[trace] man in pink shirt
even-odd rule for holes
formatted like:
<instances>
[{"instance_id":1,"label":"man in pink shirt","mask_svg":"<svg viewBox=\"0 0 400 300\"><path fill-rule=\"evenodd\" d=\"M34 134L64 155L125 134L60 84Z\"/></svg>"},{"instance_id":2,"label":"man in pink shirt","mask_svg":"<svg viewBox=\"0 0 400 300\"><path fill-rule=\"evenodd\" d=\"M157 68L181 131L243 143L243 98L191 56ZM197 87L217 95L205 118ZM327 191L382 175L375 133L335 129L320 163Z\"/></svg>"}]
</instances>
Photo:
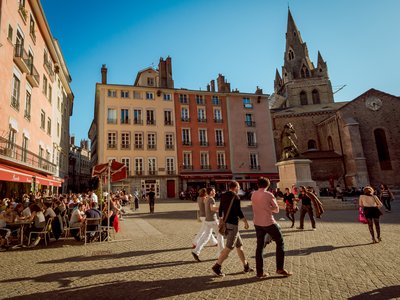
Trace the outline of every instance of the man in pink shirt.
<instances>
[{"instance_id":1,"label":"man in pink shirt","mask_svg":"<svg viewBox=\"0 0 400 300\"><path fill-rule=\"evenodd\" d=\"M268 188L270 185L270 180L261 176L258 180L258 185L259 189L253 193L251 198L253 213L253 221L255 226L257 239L256 256L256 269L258 278L265 278L269 275L263 271L263 255L264 243L266 234L269 234L276 243L276 263L277 269L276 273L285 276L289 276L293 274L285 270L284 267L284 243L282 234L272 214L279 212L279 208L276 200L272 193L268 192Z\"/></svg>"}]
</instances>

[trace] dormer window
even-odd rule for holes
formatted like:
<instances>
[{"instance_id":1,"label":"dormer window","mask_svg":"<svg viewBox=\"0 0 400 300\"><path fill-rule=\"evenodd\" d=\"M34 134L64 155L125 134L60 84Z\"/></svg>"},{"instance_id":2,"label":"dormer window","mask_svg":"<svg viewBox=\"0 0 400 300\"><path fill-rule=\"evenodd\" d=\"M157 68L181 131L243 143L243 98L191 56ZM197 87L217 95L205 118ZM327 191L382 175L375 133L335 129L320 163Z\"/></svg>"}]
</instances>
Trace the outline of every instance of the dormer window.
<instances>
[{"instance_id":1,"label":"dormer window","mask_svg":"<svg viewBox=\"0 0 400 300\"><path fill-rule=\"evenodd\" d=\"M147 80L147 85L150 86L154 86L154 78L150 77L148 77Z\"/></svg>"}]
</instances>

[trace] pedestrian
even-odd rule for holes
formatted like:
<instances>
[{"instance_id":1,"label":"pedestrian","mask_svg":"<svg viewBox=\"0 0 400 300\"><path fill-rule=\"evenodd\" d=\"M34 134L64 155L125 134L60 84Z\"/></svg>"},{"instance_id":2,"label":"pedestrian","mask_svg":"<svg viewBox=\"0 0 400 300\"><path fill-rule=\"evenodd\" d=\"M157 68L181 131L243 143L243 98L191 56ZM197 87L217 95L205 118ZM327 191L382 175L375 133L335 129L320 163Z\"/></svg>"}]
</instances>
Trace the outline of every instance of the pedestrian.
<instances>
[{"instance_id":1,"label":"pedestrian","mask_svg":"<svg viewBox=\"0 0 400 300\"><path fill-rule=\"evenodd\" d=\"M147 194L147 198L149 202L150 213L154 213L154 208L156 195L154 191L154 187L153 187L149 190L151 191Z\"/></svg>"},{"instance_id":2,"label":"pedestrian","mask_svg":"<svg viewBox=\"0 0 400 300\"><path fill-rule=\"evenodd\" d=\"M279 207L273 194L267 191L270 184L270 180L261 176L258 180L258 190L254 192L251 198L253 213L253 221L255 226L257 239L256 256L256 276L261 279L266 278L269 274L263 271L263 252L265 240L265 236L269 234L276 244L276 273L285 276L289 276L293 274L284 269L284 240L280 228L272 215L279 212Z\"/></svg>"},{"instance_id":3,"label":"pedestrian","mask_svg":"<svg viewBox=\"0 0 400 300\"><path fill-rule=\"evenodd\" d=\"M201 222L201 224L200 228L198 232L195 236L192 243L192 248L196 248L198 244L200 239L202 238L205 233L206 229L205 220L206 216L205 211L205 201L207 198L207 193L206 188L203 188L199 190L199 194L197 198L198 210L198 215ZM210 239L211 239L214 246L218 244L217 240L214 236L212 233Z\"/></svg>"},{"instance_id":4,"label":"pedestrian","mask_svg":"<svg viewBox=\"0 0 400 300\"><path fill-rule=\"evenodd\" d=\"M393 201L394 197L392 193L388 188L389 187L385 184L381 184L380 187L380 192L379 197L386 209L384 210L387 212L391 212L391 201Z\"/></svg>"},{"instance_id":5,"label":"pedestrian","mask_svg":"<svg viewBox=\"0 0 400 300\"><path fill-rule=\"evenodd\" d=\"M292 223L290 228L293 228L295 223L295 214L298 210L296 203L294 201L295 197L294 194L289 191L289 188L285 188L285 192L283 196L283 199L286 206L286 215L287 217Z\"/></svg>"},{"instance_id":6,"label":"pedestrian","mask_svg":"<svg viewBox=\"0 0 400 300\"><path fill-rule=\"evenodd\" d=\"M199 255L203 248L207 243L213 235L213 232L217 234L218 252L218 257L224 248L224 240L223 236L219 233L218 228L219 223L217 213L220 209L216 206L215 195L215 188L206 188L206 197L203 198L205 213L204 227L204 231L197 243L196 248L192 252L194 259L200 262ZM201 191L200 189L199 196L200 196Z\"/></svg>"},{"instance_id":7,"label":"pedestrian","mask_svg":"<svg viewBox=\"0 0 400 300\"><path fill-rule=\"evenodd\" d=\"M302 203L300 211L300 226L296 228L302 230L304 229L304 219L306 214L308 214L312 225L312 229L316 231L316 226L312 205L312 201L310 197L307 194L306 188L304 186L300 186L300 192L298 198Z\"/></svg>"},{"instance_id":8,"label":"pedestrian","mask_svg":"<svg viewBox=\"0 0 400 300\"><path fill-rule=\"evenodd\" d=\"M225 248L222 251L212 269L217 276L225 276L221 269L222 269L222 264L227 258L230 252L236 247L237 253L244 267L243 272L246 273L253 271L245 257L243 249L243 243L239 231L238 224L239 220L243 221L246 230L250 227L241 209L240 199L238 193L240 189L240 184L236 181L229 182L229 191L228 191L222 195L219 210L220 223L223 219L222 217L226 215L226 221L227 235L225 236L226 242ZM227 213L231 205L231 208L228 215Z\"/></svg>"},{"instance_id":9,"label":"pedestrian","mask_svg":"<svg viewBox=\"0 0 400 300\"><path fill-rule=\"evenodd\" d=\"M368 225L372 240L372 243L376 243L381 241L379 217L383 214L380 209L383 205L381 201L374 194L374 189L370 186L366 186L363 190L365 195L360 195L359 200L359 206L362 207L366 218L368 222ZM376 241L373 227L374 223L377 235L377 239Z\"/></svg>"},{"instance_id":10,"label":"pedestrian","mask_svg":"<svg viewBox=\"0 0 400 300\"><path fill-rule=\"evenodd\" d=\"M135 187L134 196L134 207L135 211L139 209L139 193L137 189Z\"/></svg>"}]
</instances>

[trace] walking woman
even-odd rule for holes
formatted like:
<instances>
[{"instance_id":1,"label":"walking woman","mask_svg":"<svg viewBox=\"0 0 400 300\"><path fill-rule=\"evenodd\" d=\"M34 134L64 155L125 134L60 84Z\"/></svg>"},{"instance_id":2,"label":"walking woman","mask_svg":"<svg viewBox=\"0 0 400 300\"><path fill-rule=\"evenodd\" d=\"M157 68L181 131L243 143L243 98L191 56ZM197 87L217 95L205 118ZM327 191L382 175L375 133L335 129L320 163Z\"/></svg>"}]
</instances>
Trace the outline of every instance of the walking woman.
<instances>
[{"instance_id":1,"label":"walking woman","mask_svg":"<svg viewBox=\"0 0 400 300\"><path fill-rule=\"evenodd\" d=\"M291 227L292 228L294 227L295 221L295 216L294 216L298 209L294 202L294 199L295 197L293 193L290 193L289 188L285 188L285 192L283 196L283 199L286 206L286 215L288 219L292 222Z\"/></svg>"},{"instance_id":2,"label":"walking woman","mask_svg":"<svg viewBox=\"0 0 400 300\"><path fill-rule=\"evenodd\" d=\"M393 199L393 195L391 191L388 188L386 184L381 184L380 187L381 191L379 197L381 201L385 207L386 208L386 212L391 212L391 202Z\"/></svg>"},{"instance_id":3,"label":"walking woman","mask_svg":"<svg viewBox=\"0 0 400 300\"><path fill-rule=\"evenodd\" d=\"M359 199L359 205L363 208L365 216L368 222L369 229L372 239L372 243L376 243L381 241L380 228L379 219L382 214L379 207L383 207L381 201L374 194L374 189L370 186L365 186L363 192L364 190L364 195L361 195ZM373 224L375 224L375 228L377 235L377 239L376 241L374 231Z\"/></svg>"}]
</instances>

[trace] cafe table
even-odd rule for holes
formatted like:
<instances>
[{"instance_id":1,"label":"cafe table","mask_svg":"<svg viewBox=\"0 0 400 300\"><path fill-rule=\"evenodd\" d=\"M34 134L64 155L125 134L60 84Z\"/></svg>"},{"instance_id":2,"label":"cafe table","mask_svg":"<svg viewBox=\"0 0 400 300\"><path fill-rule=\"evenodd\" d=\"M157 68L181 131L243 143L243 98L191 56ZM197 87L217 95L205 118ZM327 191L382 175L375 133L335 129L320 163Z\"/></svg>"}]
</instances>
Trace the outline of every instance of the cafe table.
<instances>
[{"instance_id":1,"label":"cafe table","mask_svg":"<svg viewBox=\"0 0 400 300\"><path fill-rule=\"evenodd\" d=\"M21 242L17 245L15 245L11 248L17 248L24 247L23 240L24 242L24 231L26 227L33 223L33 221L21 220L17 220L13 222L7 222L6 225L12 228L15 227L19 227L20 241Z\"/></svg>"}]
</instances>

